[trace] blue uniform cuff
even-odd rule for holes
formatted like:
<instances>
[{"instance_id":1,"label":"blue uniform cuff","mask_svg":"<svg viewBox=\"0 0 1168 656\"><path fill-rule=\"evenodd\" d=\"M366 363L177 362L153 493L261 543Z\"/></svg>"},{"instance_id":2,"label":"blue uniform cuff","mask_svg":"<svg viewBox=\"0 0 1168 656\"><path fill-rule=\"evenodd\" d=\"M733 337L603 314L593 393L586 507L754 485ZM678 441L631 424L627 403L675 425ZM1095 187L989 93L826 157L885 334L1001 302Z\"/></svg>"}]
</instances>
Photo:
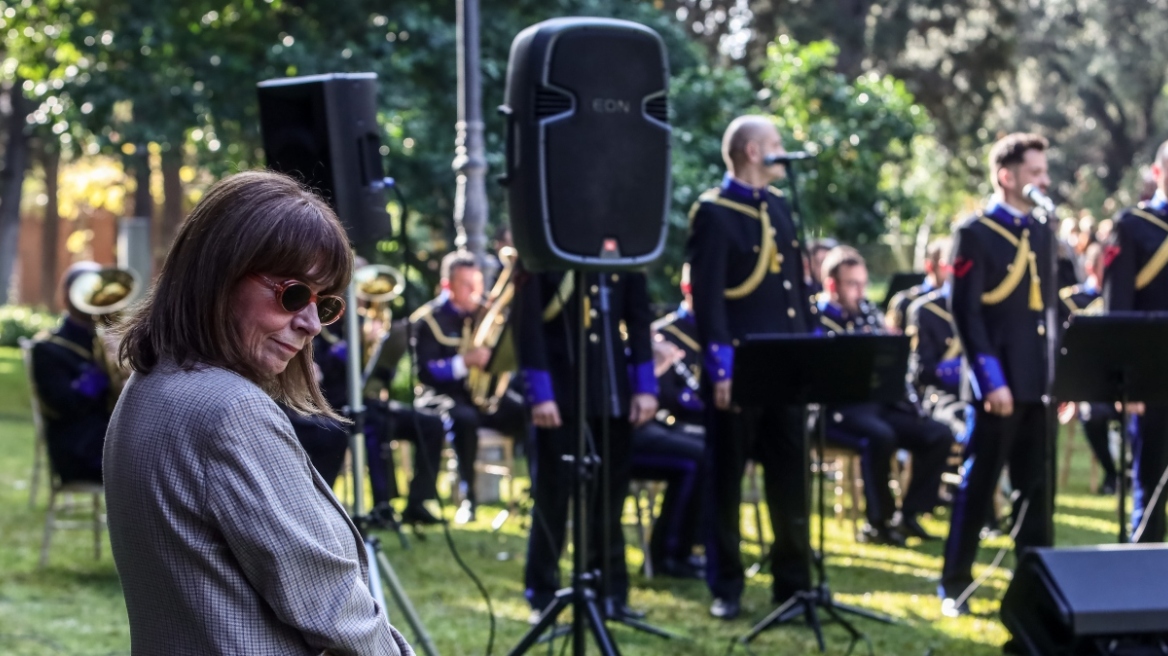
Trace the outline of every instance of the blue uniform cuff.
<instances>
[{"instance_id":1,"label":"blue uniform cuff","mask_svg":"<svg viewBox=\"0 0 1168 656\"><path fill-rule=\"evenodd\" d=\"M451 359L442 359L430 361L426 364L429 372L436 382L450 382L455 380L453 367Z\"/></svg>"},{"instance_id":2,"label":"blue uniform cuff","mask_svg":"<svg viewBox=\"0 0 1168 656\"><path fill-rule=\"evenodd\" d=\"M734 347L728 344L711 343L706 349L705 360L706 368L712 381L719 382L730 379L733 373Z\"/></svg>"},{"instance_id":3,"label":"blue uniform cuff","mask_svg":"<svg viewBox=\"0 0 1168 656\"><path fill-rule=\"evenodd\" d=\"M971 362L971 366L975 375L980 395L983 396L997 389L1008 386L999 360L995 357L989 355L979 354Z\"/></svg>"},{"instance_id":4,"label":"blue uniform cuff","mask_svg":"<svg viewBox=\"0 0 1168 656\"><path fill-rule=\"evenodd\" d=\"M642 363L629 365L628 370L629 379L633 394L649 394L655 396L658 394L658 385L654 372L653 361L648 361Z\"/></svg>"},{"instance_id":5,"label":"blue uniform cuff","mask_svg":"<svg viewBox=\"0 0 1168 656\"><path fill-rule=\"evenodd\" d=\"M529 405L534 406L549 401L554 401L555 397L551 380L550 373L544 370L530 369L523 369L522 371L526 386L526 398Z\"/></svg>"},{"instance_id":6,"label":"blue uniform cuff","mask_svg":"<svg viewBox=\"0 0 1168 656\"><path fill-rule=\"evenodd\" d=\"M956 357L941 362L935 369L935 374L941 383L946 387L953 388L958 386L960 382L961 362L961 357Z\"/></svg>"}]
</instances>

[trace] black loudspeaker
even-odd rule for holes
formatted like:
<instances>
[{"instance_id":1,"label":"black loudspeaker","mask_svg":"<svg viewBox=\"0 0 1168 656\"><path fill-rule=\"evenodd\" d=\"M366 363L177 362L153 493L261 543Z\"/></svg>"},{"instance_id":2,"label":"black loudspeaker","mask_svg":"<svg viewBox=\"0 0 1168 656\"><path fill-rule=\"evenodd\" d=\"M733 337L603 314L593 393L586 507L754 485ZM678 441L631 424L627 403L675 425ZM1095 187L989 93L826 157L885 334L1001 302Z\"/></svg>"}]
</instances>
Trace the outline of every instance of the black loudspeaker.
<instances>
[{"instance_id":1,"label":"black loudspeaker","mask_svg":"<svg viewBox=\"0 0 1168 656\"><path fill-rule=\"evenodd\" d=\"M525 29L513 41L509 59L505 105L499 110L508 116L507 171L501 180L508 185L511 227L516 246L528 270L565 269L611 270L642 266L656 259L664 249L670 200L670 137L667 102L669 74L666 47L657 32L629 21L593 18L562 18L542 22Z\"/></svg>"},{"instance_id":2,"label":"black loudspeaker","mask_svg":"<svg viewBox=\"0 0 1168 656\"><path fill-rule=\"evenodd\" d=\"M384 173L380 150L380 131L376 121L377 76L373 73L331 74L270 80L258 83L258 91L262 140L269 168L295 177L320 193L331 205L346 228L351 242L358 252L367 255L378 240L390 234L391 224L386 208Z\"/></svg>"},{"instance_id":3,"label":"black loudspeaker","mask_svg":"<svg viewBox=\"0 0 1168 656\"><path fill-rule=\"evenodd\" d=\"M1087 547L1030 550L1023 555L1001 605L1001 619L1015 639L1011 646L1016 652L1037 655L1121 654L1134 655L1168 654L1168 629L1168 546L1125 544Z\"/></svg>"}]
</instances>

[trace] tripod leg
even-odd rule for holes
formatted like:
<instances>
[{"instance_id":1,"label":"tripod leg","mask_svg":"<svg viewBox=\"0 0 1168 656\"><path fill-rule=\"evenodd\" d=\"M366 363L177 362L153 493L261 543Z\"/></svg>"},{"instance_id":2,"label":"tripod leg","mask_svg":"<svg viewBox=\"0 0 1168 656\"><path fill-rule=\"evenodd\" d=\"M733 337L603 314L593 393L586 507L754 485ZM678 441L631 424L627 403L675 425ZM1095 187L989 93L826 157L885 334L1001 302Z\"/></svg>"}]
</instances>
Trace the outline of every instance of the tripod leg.
<instances>
[{"instance_id":1,"label":"tripod leg","mask_svg":"<svg viewBox=\"0 0 1168 656\"><path fill-rule=\"evenodd\" d=\"M761 632L776 624L786 621L790 618L790 611L799 609L802 602L802 597L799 593L788 599L757 624L746 634L739 639L740 644L747 644L757 637Z\"/></svg>"},{"instance_id":2,"label":"tripod leg","mask_svg":"<svg viewBox=\"0 0 1168 656\"><path fill-rule=\"evenodd\" d=\"M421 651L428 656L437 656L438 652L412 604L406 595L405 591L390 562L379 549L375 549L382 576L388 585L397 605L405 617L421 647Z\"/></svg>"},{"instance_id":3,"label":"tripod leg","mask_svg":"<svg viewBox=\"0 0 1168 656\"><path fill-rule=\"evenodd\" d=\"M822 627L819 617L816 603L812 600L805 600L806 616L808 624L815 635L820 652L826 652L826 647Z\"/></svg>"},{"instance_id":4,"label":"tripod leg","mask_svg":"<svg viewBox=\"0 0 1168 656\"><path fill-rule=\"evenodd\" d=\"M597 604L594 599L589 599L584 604L588 626L597 644L598 649L603 656L619 656L619 650L608 631ZM583 655L582 649L578 654Z\"/></svg>"},{"instance_id":5,"label":"tripod leg","mask_svg":"<svg viewBox=\"0 0 1168 656\"><path fill-rule=\"evenodd\" d=\"M616 622L637 630L666 639L670 639L681 638L681 636L639 620L627 617L610 617L609 621Z\"/></svg>"},{"instance_id":6,"label":"tripod leg","mask_svg":"<svg viewBox=\"0 0 1168 656\"><path fill-rule=\"evenodd\" d=\"M838 611L848 613L876 621L888 624L899 624L894 618L865 609L844 604L833 603L828 607Z\"/></svg>"},{"instance_id":7,"label":"tripod leg","mask_svg":"<svg viewBox=\"0 0 1168 656\"><path fill-rule=\"evenodd\" d=\"M548 629L554 626L557 619L561 612L570 602L567 596L557 596L553 602L545 609L536 625L532 627L511 652L509 652L509 656L519 656L525 653L538 642L542 634Z\"/></svg>"}]
</instances>

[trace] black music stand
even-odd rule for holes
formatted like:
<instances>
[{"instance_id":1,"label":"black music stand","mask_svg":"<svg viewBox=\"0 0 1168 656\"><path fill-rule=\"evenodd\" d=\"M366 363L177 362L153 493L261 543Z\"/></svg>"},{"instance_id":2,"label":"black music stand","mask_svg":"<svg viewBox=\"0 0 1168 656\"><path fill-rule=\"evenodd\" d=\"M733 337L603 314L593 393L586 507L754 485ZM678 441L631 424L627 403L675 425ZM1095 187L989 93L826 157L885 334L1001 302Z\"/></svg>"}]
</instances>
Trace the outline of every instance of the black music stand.
<instances>
[{"instance_id":1,"label":"black music stand","mask_svg":"<svg viewBox=\"0 0 1168 656\"><path fill-rule=\"evenodd\" d=\"M1161 347L1164 335L1168 333L1168 313L1118 312L1099 316L1081 315L1073 316L1056 356L1054 394L1057 398L1091 402L1124 403L1121 418L1121 442L1119 452L1117 489L1119 530L1118 543L1127 542L1126 512L1126 450L1129 437L1127 402L1168 403L1168 377L1162 373L1168 369L1168 350Z\"/></svg>"},{"instance_id":2,"label":"black music stand","mask_svg":"<svg viewBox=\"0 0 1168 656\"><path fill-rule=\"evenodd\" d=\"M798 336L751 336L740 345L735 355L733 401L741 407L772 406L776 403L795 405L820 404L843 404L899 401L905 398L909 338L904 336L844 334L818 337ZM769 627L803 616L815 635L821 652L825 646L818 609L822 610L850 633L853 645L864 636L839 613L844 612L890 624L895 623L893 619L867 610L835 602L832 597L825 568L824 523L825 507L822 462L826 441L826 415L821 409L817 431L817 445L820 461L820 475L818 479L819 553L813 563L819 578L814 589L795 593L738 640L745 645Z\"/></svg>"},{"instance_id":3,"label":"black music stand","mask_svg":"<svg viewBox=\"0 0 1168 656\"><path fill-rule=\"evenodd\" d=\"M884 298L881 303L881 309L886 312L894 295L900 292L921 284L926 280L926 274L917 272L896 272L890 280L888 284Z\"/></svg>"}]
</instances>

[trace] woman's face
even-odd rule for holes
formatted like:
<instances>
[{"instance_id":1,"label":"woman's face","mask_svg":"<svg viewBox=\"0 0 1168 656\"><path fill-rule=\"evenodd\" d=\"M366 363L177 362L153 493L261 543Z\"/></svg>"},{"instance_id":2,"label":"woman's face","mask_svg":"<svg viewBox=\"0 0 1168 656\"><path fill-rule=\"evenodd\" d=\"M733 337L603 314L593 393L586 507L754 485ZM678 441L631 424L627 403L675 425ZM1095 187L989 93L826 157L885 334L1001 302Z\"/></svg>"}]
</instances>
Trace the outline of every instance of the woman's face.
<instances>
[{"instance_id":1,"label":"woman's face","mask_svg":"<svg viewBox=\"0 0 1168 656\"><path fill-rule=\"evenodd\" d=\"M283 372L289 363L322 330L316 303L310 303L295 314L287 311L277 302L277 293L260 278L246 275L237 285L233 302L237 330L243 341L243 349L249 364L263 376L273 377ZM266 276L271 280L284 282L279 276ZM311 291L318 293L322 290L310 284Z\"/></svg>"}]
</instances>

